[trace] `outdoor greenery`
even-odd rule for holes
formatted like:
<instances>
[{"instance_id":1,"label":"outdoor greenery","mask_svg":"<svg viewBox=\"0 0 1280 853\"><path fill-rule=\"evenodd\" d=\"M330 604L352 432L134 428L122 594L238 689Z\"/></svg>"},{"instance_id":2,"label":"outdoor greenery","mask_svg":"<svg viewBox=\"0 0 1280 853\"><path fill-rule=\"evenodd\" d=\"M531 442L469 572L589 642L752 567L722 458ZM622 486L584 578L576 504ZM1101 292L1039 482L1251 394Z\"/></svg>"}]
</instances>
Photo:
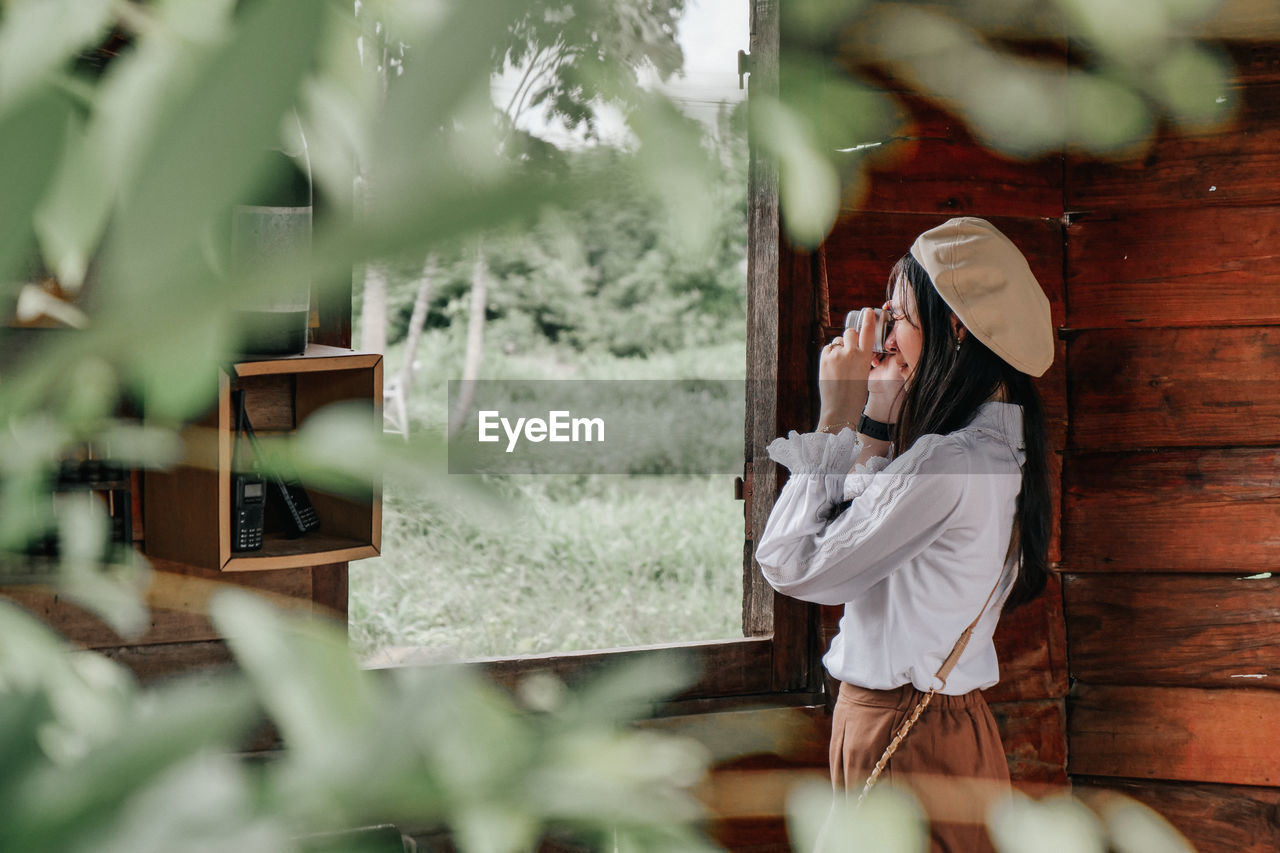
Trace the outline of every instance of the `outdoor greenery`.
<instances>
[{"instance_id":1,"label":"outdoor greenery","mask_svg":"<svg viewBox=\"0 0 1280 853\"><path fill-rule=\"evenodd\" d=\"M212 605L214 620L237 654L238 671L179 679L160 687L140 689L126 670L95 653L69 651L49 630L8 603L0 602L0 718L0 851L100 851L127 853L232 850L248 853L395 850L357 837L324 834L388 821L421 831L448 826L460 849L471 851L528 851L547 833L598 849L709 851L689 822L701 814L690 792L708 758L698 743L621 727L687 679L687 665L676 656L602 674L570 693L551 677L527 683L516 700L463 669L436 667L379 673L358 669L347 650L343 628L305 615L286 616L244 593L223 592ZM233 754L244 745L263 742L261 720L269 718L287 748L269 762L246 762Z\"/></svg>"},{"instance_id":2,"label":"outdoor greenery","mask_svg":"<svg viewBox=\"0 0 1280 853\"><path fill-rule=\"evenodd\" d=\"M893 104L855 80L798 61L786 103L759 87L748 117L725 115L718 148L670 103L639 86L638 67L667 76L680 64L673 29L682 0L334 2L314 0L5 0L0 18L0 305L17 319L52 318L62 331L0 331L0 540L9 581L57 581L61 595L92 608L128 639L148 626L141 595L150 571L140 558L103 558L109 524L97 501L49 497L58 461L87 449L123 467L165 467L182 457L176 429L209 408L220 367L242 348L234 313L248 296L278 291L299 274L324 290L356 269L438 270L421 356L441 369L422 372L409 439L377 435L366 408L318 413L285 449L309 482L330 488L382 482L413 485L389 496L388 541L428 529L435 568L458 585L438 588L429 574L372 581L356 643L368 650L392 636L377 618L435 595L447 609L493 606L467 597L481 574L532 588L584 585L608 625L626 584L695 584L707 594L681 609L632 600L633 610L658 609L667 625L634 624L611 643L673 630L719 632L725 623L691 624L736 596L739 509L715 480L636 482L596 519L630 508L653 547L638 556L615 527L595 522L591 537L539 536L521 546L493 537L502 565L481 564L475 546L495 529L534 530L539 518L582 527L587 514L564 509L565 485L446 476L437 386L474 351L488 368L519 357L531 371L560 365L587 375L740 368L743 203L741 126L749 123L759 154L779 164L785 228L798 243L816 244L857 189L865 150L893 134ZM690 792L708 758L696 744L625 728L690 677L679 660L645 660L636 671L605 673L571 691L547 678L524 683L515 701L465 670L436 668L375 674L357 668L342 629L229 593L214 599L212 618L233 646L241 671L144 688L100 655L74 652L14 606L0 606L0 850L302 850L313 833L383 820L449 826L464 851L527 850L550 828L601 849L700 850ZM1111 155L1139 150L1161 116L1187 127L1222 119L1234 105L1214 98L1228 66L1181 31L1207 4L1153 0L1140 12L1113 17L1108 3L1061 0L1050 7L1086 34L1087 62L1061 77L980 39L984 4L843 3L783 3L793 31L821 49L848 36L926 95L947 98L989 144L1030 157L1061 145ZM258 188L292 125L305 129L316 185L331 204L308 252L230 270L216 243L229 208ZM1016 801L992 820L1001 851L1041 850L1047 837L1072 850L1167 850L1180 843L1158 819L1127 802L1094 815L1071 801ZM521 111L541 105L591 138L601 100L621 108L633 137L626 152L560 152L518 128ZM921 828L889 793L839 834L887 849L915 849ZM521 650L554 641L525 625L499 637L480 619L471 649ZM265 718L275 723L285 748L262 763L232 757ZM385 293L392 340L409 339L407 273ZM831 797L796 795L797 838L813 838ZM490 75L511 66L531 71L510 105L492 105ZM28 544L52 534L62 543L57 577L25 557ZM437 644L431 610L413 611L404 641ZM456 328L480 314L491 325L478 350ZM493 281L479 313L470 309L478 269ZM598 500L617 484L587 483L583 500ZM531 582L527 573L552 564L564 574ZM679 517L679 507L705 508L696 525ZM583 564L612 566L582 585ZM982 74L950 74L961 60Z\"/></svg>"}]
</instances>

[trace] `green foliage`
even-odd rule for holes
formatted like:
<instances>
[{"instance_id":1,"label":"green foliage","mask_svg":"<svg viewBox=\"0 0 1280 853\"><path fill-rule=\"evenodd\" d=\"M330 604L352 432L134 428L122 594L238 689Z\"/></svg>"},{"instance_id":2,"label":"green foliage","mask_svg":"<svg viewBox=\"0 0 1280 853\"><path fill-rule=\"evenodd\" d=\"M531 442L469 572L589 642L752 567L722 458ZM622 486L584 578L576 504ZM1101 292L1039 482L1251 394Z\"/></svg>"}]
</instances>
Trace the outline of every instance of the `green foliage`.
<instances>
[{"instance_id":1,"label":"green foliage","mask_svg":"<svg viewBox=\"0 0 1280 853\"><path fill-rule=\"evenodd\" d=\"M741 634L741 548L734 536L742 527L741 505L733 499L730 477L555 476L502 478L493 484L505 498L501 515L479 514L413 495L403 483L388 483L382 557L351 564L350 622L352 646L364 656L389 647L415 647L420 655L459 659L729 638Z\"/></svg>"},{"instance_id":2,"label":"green foliage","mask_svg":"<svg viewBox=\"0 0 1280 853\"><path fill-rule=\"evenodd\" d=\"M598 110L602 103L632 104L640 92L639 74L647 69L664 81L681 68L683 57L675 36L677 23L684 9L685 0L590 0L569 5L555 0L532 0L524 4L523 13L511 22L505 37L494 46L494 71L523 71L522 79L503 115L513 125L525 110L540 107L570 130L584 130L587 139L598 138Z\"/></svg>"},{"instance_id":3,"label":"green foliage","mask_svg":"<svg viewBox=\"0 0 1280 853\"><path fill-rule=\"evenodd\" d=\"M745 110L724 115L723 146L698 154L699 167L712 190L698 226L708 235L702 246L686 246L686 228L664 216L664 202L645 183L643 166L634 155L607 149L592 149L563 155L567 170L607 188L607 194L569 210L546 211L533 226L485 241L489 273L495 283L488 295L485 319L522 349L545 342L576 352L601 352L623 357L639 357L736 339L745 311L746 165ZM441 259L426 325L431 328L466 325L474 257L461 251ZM394 266L389 291L389 341L396 342L406 335L421 267L421 258Z\"/></svg>"},{"instance_id":4,"label":"green foliage","mask_svg":"<svg viewBox=\"0 0 1280 853\"><path fill-rule=\"evenodd\" d=\"M689 679L683 662L670 658L643 661L630 669L600 673L572 692L554 684L531 685L525 694L537 698L536 707L523 706L468 671L440 667L383 674L360 670L346 648L343 628L303 615L286 616L245 593L225 592L213 602L218 629L230 639L242 671L142 689L124 669L91 652L70 653L46 628L5 602L0 607L0 801L0 850L118 851L225 850L280 853L305 850L305 838L320 832L387 821L419 826L446 825L462 851L497 853L531 849L541 834L554 829L597 844L613 837L638 850L708 850L686 823L701 814L687 791L700 777L707 757L697 744L622 727ZM260 764L239 763L230 756L266 715L288 748Z\"/></svg>"}]
</instances>

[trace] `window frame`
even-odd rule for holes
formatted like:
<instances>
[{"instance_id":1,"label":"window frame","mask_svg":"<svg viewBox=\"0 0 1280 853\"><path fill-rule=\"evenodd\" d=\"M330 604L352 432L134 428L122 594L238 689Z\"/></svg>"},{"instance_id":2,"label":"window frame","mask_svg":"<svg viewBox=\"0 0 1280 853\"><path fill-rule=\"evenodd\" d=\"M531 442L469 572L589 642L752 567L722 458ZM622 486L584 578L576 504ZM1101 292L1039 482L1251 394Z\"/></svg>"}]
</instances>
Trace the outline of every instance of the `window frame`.
<instances>
[{"instance_id":1,"label":"window frame","mask_svg":"<svg viewBox=\"0 0 1280 853\"><path fill-rule=\"evenodd\" d=\"M812 279L808 257L791 251L781 236L777 168L749 138L748 198L747 376L743 490L745 525L743 556L743 638L469 660L498 683L512 688L531 673L550 672L569 682L597 667L655 653L690 657L698 674L692 685L661 709L663 713L685 713L751 704L810 705L823 703L819 656L820 609L781 595L769 587L754 559L754 543L759 539L779 489L779 467L764 452L765 445L788 429L808 430L811 425L793 421L796 412L809 413L813 401L807 343L814 333L814 318L794 308L812 303ZM778 94L779 21L777 0L751 0L749 96Z\"/></svg>"}]
</instances>

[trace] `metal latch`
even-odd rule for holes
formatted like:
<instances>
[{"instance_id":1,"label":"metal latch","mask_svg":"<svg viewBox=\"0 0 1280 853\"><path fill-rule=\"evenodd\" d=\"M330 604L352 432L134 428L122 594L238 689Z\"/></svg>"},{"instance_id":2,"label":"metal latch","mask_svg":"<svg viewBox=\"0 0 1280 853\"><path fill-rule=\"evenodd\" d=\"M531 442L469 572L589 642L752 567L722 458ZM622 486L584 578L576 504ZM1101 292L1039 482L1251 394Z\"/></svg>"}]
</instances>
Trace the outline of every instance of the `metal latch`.
<instances>
[{"instance_id":1,"label":"metal latch","mask_svg":"<svg viewBox=\"0 0 1280 853\"><path fill-rule=\"evenodd\" d=\"M734 478L734 500L744 500L745 537L750 540L753 535L751 521L752 496L753 492L752 485L751 462L748 461L744 466L744 476Z\"/></svg>"},{"instance_id":2,"label":"metal latch","mask_svg":"<svg viewBox=\"0 0 1280 853\"><path fill-rule=\"evenodd\" d=\"M743 50L737 51L737 73L740 90L744 88L744 76L753 72L754 61L750 54Z\"/></svg>"}]
</instances>

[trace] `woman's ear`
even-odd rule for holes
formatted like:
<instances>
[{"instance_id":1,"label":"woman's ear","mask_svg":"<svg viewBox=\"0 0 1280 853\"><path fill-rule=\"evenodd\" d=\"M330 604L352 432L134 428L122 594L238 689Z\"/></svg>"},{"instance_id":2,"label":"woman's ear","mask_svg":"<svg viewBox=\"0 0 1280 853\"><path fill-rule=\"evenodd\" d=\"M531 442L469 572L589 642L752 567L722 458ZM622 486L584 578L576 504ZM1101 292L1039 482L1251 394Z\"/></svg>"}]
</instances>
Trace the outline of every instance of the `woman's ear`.
<instances>
[{"instance_id":1,"label":"woman's ear","mask_svg":"<svg viewBox=\"0 0 1280 853\"><path fill-rule=\"evenodd\" d=\"M953 332L956 338L957 343L962 342L967 333L967 329L961 322L956 314L953 311L950 315L950 320Z\"/></svg>"}]
</instances>

